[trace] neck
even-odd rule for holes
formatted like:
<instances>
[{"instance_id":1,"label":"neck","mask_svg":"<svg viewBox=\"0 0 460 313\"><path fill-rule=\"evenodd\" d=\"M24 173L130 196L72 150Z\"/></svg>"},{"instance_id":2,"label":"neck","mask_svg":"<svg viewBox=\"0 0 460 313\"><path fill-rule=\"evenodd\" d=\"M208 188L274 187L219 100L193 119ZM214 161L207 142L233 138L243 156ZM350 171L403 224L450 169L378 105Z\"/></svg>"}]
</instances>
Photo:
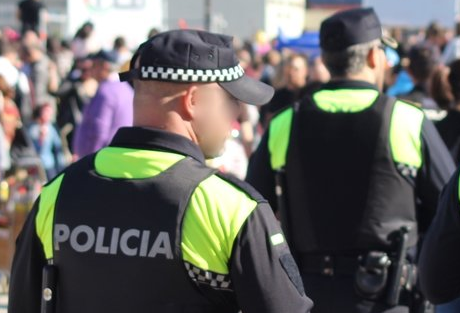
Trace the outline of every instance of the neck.
<instances>
[{"instance_id":1,"label":"neck","mask_svg":"<svg viewBox=\"0 0 460 313\"><path fill-rule=\"evenodd\" d=\"M174 104L169 103L168 99L164 99L155 103L138 102L139 99L135 99L134 104L134 115L133 126L145 127L158 129L173 133L187 138L197 144L198 144L198 139L190 122L183 119L180 113L174 110Z\"/></svg>"},{"instance_id":2,"label":"neck","mask_svg":"<svg viewBox=\"0 0 460 313\"><path fill-rule=\"evenodd\" d=\"M373 85L377 85L377 83L375 77L369 73L365 72L361 73L355 74L350 74L342 76L335 76L331 77L331 81L349 80L356 81L361 81L369 83Z\"/></svg>"}]
</instances>

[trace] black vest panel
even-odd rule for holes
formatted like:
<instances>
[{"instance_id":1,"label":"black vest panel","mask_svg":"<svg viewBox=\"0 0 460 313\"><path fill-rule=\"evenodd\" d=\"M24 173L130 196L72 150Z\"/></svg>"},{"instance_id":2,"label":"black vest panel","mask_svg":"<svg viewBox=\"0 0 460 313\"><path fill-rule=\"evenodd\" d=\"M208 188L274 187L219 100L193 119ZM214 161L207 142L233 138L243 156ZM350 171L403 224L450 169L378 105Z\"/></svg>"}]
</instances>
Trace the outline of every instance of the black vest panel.
<instances>
[{"instance_id":1,"label":"black vest panel","mask_svg":"<svg viewBox=\"0 0 460 313\"><path fill-rule=\"evenodd\" d=\"M391 153L389 138L391 116L395 101L381 95L371 107L356 113L331 113L320 110L312 99L306 99L298 108L294 117L286 165L287 196L288 200L287 225L294 250L299 253L332 253L376 249L389 250L391 245L388 236L403 225L411 226L412 232L411 244L415 244L416 235L414 185L398 172Z\"/></svg>"},{"instance_id":2,"label":"black vest panel","mask_svg":"<svg viewBox=\"0 0 460 313\"><path fill-rule=\"evenodd\" d=\"M55 256L54 260L59 272L57 311L71 313L111 312L115 313L138 312L181 313L204 312L234 312L235 303L229 307L228 303L216 301L217 297L209 297L190 279L185 267L181 251L181 233L183 217L191 195L200 182L212 175L215 171L190 158L186 158L159 175L146 179L115 179L99 176L94 169L94 157L89 157L83 161L71 167L64 177L57 200L55 214Z\"/></svg>"}]
</instances>

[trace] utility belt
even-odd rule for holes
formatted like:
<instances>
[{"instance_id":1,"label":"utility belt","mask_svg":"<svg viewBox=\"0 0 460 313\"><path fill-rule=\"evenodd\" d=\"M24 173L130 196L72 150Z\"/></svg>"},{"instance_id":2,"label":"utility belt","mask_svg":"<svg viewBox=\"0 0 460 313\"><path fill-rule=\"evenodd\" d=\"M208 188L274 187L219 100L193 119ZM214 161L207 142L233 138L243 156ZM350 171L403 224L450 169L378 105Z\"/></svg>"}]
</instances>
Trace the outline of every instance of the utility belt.
<instances>
[{"instance_id":1,"label":"utility belt","mask_svg":"<svg viewBox=\"0 0 460 313\"><path fill-rule=\"evenodd\" d=\"M381 302L391 307L399 305L409 306L410 313L430 313L434 312L434 307L417 291L417 269L416 265L408 261L407 257L409 228L403 226L389 236L394 248L394 252L390 253L381 251L370 251L354 255L347 256L327 255L302 255L298 256L301 272L305 274L313 273L322 275L326 277L333 277L337 275L341 275L350 276L354 282L354 288L357 295L364 299Z\"/></svg>"},{"instance_id":2,"label":"utility belt","mask_svg":"<svg viewBox=\"0 0 460 313\"><path fill-rule=\"evenodd\" d=\"M347 276L354 280L354 287L357 294L362 298L371 300L388 302L389 298L397 292L398 294L398 299L397 303L392 302L390 305L400 304L399 297L411 292L415 289L417 278L417 266L405 260L401 267L402 271L397 274L399 278L394 278L400 283L392 286L392 278L399 266L397 259L386 252L378 251L370 251L365 253L354 255L301 255L298 257L300 269L303 274L318 274L325 277L343 276Z\"/></svg>"},{"instance_id":3,"label":"utility belt","mask_svg":"<svg viewBox=\"0 0 460 313\"><path fill-rule=\"evenodd\" d=\"M365 299L381 302L391 307L398 305L405 305L409 307L411 313L424 313L433 312L433 306L416 290L417 278L417 269L416 265L408 261L407 257L410 228L404 226L390 234L388 238L392 244L392 253L380 251L370 251L353 256L307 255L300 256L300 268L303 273L317 273L326 276L332 277L339 274L346 275L353 275L354 279L354 287L356 294Z\"/></svg>"}]
</instances>

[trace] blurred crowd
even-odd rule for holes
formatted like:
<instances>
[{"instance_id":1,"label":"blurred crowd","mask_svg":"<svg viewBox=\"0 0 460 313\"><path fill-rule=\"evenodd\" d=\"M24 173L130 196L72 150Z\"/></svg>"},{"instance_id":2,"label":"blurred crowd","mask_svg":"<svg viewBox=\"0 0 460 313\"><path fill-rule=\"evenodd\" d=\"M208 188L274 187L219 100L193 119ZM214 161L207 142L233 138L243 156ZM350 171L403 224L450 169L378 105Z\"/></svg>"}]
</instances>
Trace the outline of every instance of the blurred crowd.
<instances>
[{"instance_id":1,"label":"blurred crowd","mask_svg":"<svg viewBox=\"0 0 460 313\"><path fill-rule=\"evenodd\" d=\"M72 39L43 35L38 18L28 22L24 13L34 9L19 7L18 17L23 24L19 32L7 27L0 34L0 165L2 173L6 174L14 168L31 159L39 160L48 180L52 178L68 164L93 152L108 144L117 128L131 125L133 91L130 84L119 82L117 73L128 69L134 47L128 47L124 37L116 37L111 48L103 50L95 35L97 31L91 22L83 24ZM389 30L399 43L398 50L385 49L388 61L385 82L385 93L416 103L426 109L428 116L437 122L438 129L456 161L460 161L460 25L455 29L446 29L432 22L427 28L418 30L396 29ZM303 97L311 94L331 78L318 53L306 52L300 47L277 49L277 39L244 41L234 39L241 65L249 76L262 80L276 88L275 96L270 103L259 108L241 104L239 118L235 123L224 154L220 158L209 161L211 165L244 178L249 157L258 143L270 119L279 111ZM154 29L145 34L150 37L159 32Z\"/></svg>"}]
</instances>

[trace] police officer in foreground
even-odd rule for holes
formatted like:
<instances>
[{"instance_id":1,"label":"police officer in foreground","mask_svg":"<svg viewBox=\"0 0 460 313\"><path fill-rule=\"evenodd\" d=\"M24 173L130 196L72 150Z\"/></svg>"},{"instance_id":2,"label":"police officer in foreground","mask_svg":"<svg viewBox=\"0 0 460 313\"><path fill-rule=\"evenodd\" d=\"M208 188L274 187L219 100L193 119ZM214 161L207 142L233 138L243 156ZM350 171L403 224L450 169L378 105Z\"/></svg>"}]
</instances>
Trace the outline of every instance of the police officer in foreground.
<instances>
[{"instance_id":1,"label":"police officer in foreground","mask_svg":"<svg viewBox=\"0 0 460 313\"><path fill-rule=\"evenodd\" d=\"M460 297L460 200L460 196L459 185L460 173L458 170L453 176L443 192L441 197L436 215L426 235L420 257L420 281L421 287L427 298L434 303L438 304L445 303Z\"/></svg>"},{"instance_id":2,"label":"police officer in foreground","mask_svg":"<svg viewBox=\"0 0 460 313\"><path fill-rule=\"evenodd\" d=\"M428 224L435 210L439 192L454 170L453 161L431 122L426 119L421 109L411 104L386 97L381 91L386 60L384 51L385 45L394 46L394 40L382 37L381 25L373 9L354 9L333 15L322 23L320 31L320 42L323 60L333 79L310 96L305 97L302 101L280 112L272 121L258 149L251 159L247 180L273 204L280 218L294 256L298 262L307 293L315 302L314 312L408 312L408 306L426 305L416 293L406 294L405 289L414 289L416 282L415 267L409 263L415 261L416 253L407 253L415 250L421 230L420 218ZM421 209L417 212L417 201Z\"/></svg>"},{"instance_id":3,"label":"police officer in foreground","mask_svg":"<svg viewBox=\"0 0 460 313\"><path fill-rule=\"evenodd\" d=\"M157 312L161 313L214 312L309 312L312 303L305 294L298 270L269 204L247 184L225 176L205 166L205 158L214 157L220 153L237 109L237 100L259 105L268 102L274 93L271 88L246 76L239 65L233 49L231 37L198 31L181 30L161 33L141 45L131 61L131 71L120 74L121 80L134 80L134 127L120 129L109 146L72 165L44 188L31 213L18 240L11 278L9 313L40 312L40 305L47 312Z\"/></svg>"}]
</instances>

